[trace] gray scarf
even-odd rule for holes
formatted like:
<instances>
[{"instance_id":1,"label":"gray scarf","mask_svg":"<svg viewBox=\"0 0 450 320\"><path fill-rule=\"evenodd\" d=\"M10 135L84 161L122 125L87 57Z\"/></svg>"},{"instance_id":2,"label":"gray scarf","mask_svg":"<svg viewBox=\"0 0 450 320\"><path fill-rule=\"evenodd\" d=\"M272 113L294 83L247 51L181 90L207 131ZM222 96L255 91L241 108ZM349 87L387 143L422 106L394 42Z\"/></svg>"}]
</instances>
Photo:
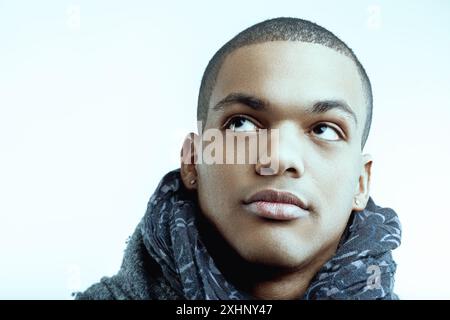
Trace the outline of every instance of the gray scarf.
<instances>
[{"instance_id":1,"label":"gray scarf","mask_svg":"<svg viewBox=\"0 0 450 320\"><path fill-rule=\"evenodd\" d=\"M195 199L184 187L181 181L179 169L166 173L149 201L147 211L128 243L123 262L118 274L112 277L105 277L82 293L76 293L76 299L251 299L253 298L235 287L219 270L203 242L197 224L199 209ZM398 217L392 209L377 207L371 198L364 211L352 215L335 254L319 271L312 280L302 299L398 299L393 290L396 265L392 258L391 251L400 245L401 229Z\"/></svg>"}]
</instances>

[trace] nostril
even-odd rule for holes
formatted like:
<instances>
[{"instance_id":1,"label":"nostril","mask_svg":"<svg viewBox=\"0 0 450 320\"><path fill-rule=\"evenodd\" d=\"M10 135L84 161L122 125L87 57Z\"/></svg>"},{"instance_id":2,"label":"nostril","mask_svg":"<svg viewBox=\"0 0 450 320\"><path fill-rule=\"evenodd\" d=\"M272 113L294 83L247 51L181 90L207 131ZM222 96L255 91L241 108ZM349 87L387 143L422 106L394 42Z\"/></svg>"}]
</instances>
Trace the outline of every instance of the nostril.
<instances>
[{"instance_id":1,"label":"nostril","mask_svg":"<svg viewBox=\"0 0 450 320\"><path fill-rule=\"evenodd\" d=\"M290 167L285 170L285 173L289 174L292 178L293 177L299 178L300 176L301 175L299 170L294 167Z\"/></svg>"}]
</instances>

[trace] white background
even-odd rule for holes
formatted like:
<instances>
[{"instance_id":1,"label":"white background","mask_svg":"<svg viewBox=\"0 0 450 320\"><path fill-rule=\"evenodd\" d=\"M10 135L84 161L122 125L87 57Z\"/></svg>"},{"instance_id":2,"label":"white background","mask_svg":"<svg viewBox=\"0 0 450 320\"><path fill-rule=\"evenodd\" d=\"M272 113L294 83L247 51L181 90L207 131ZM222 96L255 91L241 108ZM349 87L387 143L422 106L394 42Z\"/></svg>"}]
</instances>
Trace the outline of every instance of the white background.
<instances>
[{"instance_id":1,"label":"white background","mask_svg":"<svg viewBox=\"0 0 450 320\"><path fill-rule=\"evenodd\" d=\"M105 275L112 275L119 269L126 240L144 213L149 198L163 174L178 166L178 157L184 133L195 130L197 94L203 70L216 50L238 32L259 21L279 16L295 16L313 21L331 30L354 49L371 78L374 94L374 114L372 131L365 150L374 156L372 196L379 205L391 207L397 211L403 224L403 243L395 253L398 264L396 291L402 298L450 298L450 227L449 193L450 163L449 141L450 135L450 1L365 1L315 2L298 1L101 1L6 1L0 1L0 299L71 299L70 292L84 289Z\"/></svg>"}]
</instances>

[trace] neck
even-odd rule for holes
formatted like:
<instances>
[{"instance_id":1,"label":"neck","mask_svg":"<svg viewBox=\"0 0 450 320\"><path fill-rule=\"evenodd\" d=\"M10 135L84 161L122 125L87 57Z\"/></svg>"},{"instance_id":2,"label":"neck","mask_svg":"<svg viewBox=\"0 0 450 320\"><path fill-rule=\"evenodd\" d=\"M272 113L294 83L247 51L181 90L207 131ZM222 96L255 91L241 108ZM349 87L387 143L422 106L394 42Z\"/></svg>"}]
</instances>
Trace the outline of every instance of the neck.
<instances>
[{"instance_id":1,"label":"neck","mask_svg":"<svg viewBox=\"0 0 450 320\"><path fill-rule=\"evenodd\" d=\"M259 299L268 300L271 299L281 299L285 300L290 299L300 299L305 293L314 274L300 270L297 271L279 270L279 273L270 278L261 279L253 279L253 283L251 283L247 289L254 298Z\"/></svg>"},{"instance_id":2,"label":"neck","mask_svg":"<svg viewBox=\"0 0 450 320\"><path fill-rule=\"evenodd\" d=\"M208 251L214 260L215 264L225 277L229 281L237 288L247 293L257 299L298 299L302 298L308 287L312 279L326 261L332 257L336 251L337 245L329 248L321 255L321 259L317 259L306 263L299 267L294 269L263 265L249 262L243 259L228 243L220 234L216 227L209 222L203 215L199 214L197 220L199 232Z\"/></svg>"}]
</instances>

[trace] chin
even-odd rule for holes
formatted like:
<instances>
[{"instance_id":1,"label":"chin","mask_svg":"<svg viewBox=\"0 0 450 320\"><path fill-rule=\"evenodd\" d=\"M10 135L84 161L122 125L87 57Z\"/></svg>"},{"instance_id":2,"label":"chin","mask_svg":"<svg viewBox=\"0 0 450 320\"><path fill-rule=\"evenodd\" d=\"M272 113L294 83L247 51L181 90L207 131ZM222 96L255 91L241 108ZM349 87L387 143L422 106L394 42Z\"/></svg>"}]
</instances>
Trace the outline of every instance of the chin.
<instances>
[{"instance_id":1,"label":"chin","mask_svg":"<svg viewBox=\"0 0 450 320\"><path fill-rule=\"evenodd\" d=\"M313 249L301 244L301 240L286 239L283 237L276 239L268 237L264 239L258 239L255 241L248 240L245 246L238 249L244 259L251 263L280 268L298 268L309 262Z\"/></svg>"}]
</instances>

